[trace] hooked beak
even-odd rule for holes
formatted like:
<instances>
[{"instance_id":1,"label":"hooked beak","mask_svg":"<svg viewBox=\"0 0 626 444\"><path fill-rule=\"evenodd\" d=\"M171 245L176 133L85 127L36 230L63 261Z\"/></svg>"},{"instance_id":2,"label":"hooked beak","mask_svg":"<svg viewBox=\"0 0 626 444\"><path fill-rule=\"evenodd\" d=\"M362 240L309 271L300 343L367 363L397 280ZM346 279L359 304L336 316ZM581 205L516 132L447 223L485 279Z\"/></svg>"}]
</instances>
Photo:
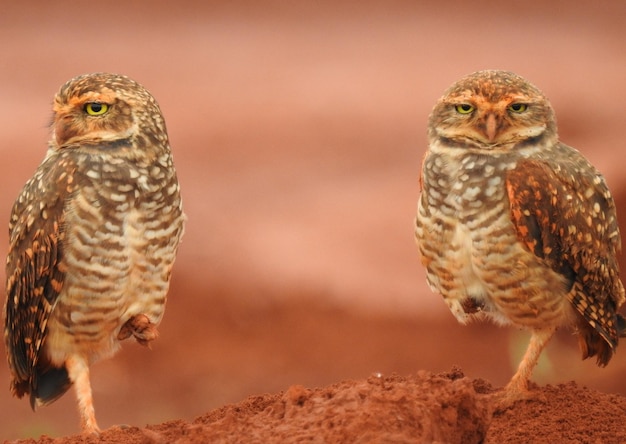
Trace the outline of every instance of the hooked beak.
<instances>
[{"instance_id":1,"label":"hooked beak","mask_svg":"<svg viewBox=\"0 0 626 444\"><path fill-rule=\"evenodd\" d=\"M489 142L492 143L496 140L495 139L497 131L497 123L496 118L494 114L489 114L487 117L485 124L485 135L486 135Z\"/></svg>"}]
</instances>

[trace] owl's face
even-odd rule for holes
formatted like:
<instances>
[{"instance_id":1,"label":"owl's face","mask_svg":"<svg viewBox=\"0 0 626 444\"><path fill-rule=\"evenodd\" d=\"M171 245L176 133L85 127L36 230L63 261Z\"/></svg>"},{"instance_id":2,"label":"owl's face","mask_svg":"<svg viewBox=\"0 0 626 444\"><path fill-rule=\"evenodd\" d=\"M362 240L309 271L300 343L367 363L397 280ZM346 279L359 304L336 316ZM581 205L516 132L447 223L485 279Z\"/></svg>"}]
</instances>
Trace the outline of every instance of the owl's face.
<instances>
[{"instance_id":1,"label":"owl's face","mask_svg":"<svg viewBox=\"0 0 626 444\"><path fill-rule=\"evenodd\" d=\"M518 75L503 71L479 71L464 78L452 85L434 107L429 120L429 136L431 143L437 140L443 140L449 145L470 147L487 150L500 149L510 149L521 142L535 140L546 135L556 137L556 124L553 110L545 96L534 86Z\"/></svg>"},{"instance_id":2,"label":"owl's face","mask_svg":"<svg viewBox=\"0 0 626 444\"><path fill-rule=\"evenodd\" d=\"M158 104L148 91L136 82L124 76L105 73L97 73L76 77L63 85L55 98L53 106L53 137L51 143L52 149L61 150L69 147L87 149L93 147L97 149L121 147L126 147L125 152L130 155L128 147L138 150L150 147L167 145L167 136L164 122Z\"/></svg>"}]
</instances>

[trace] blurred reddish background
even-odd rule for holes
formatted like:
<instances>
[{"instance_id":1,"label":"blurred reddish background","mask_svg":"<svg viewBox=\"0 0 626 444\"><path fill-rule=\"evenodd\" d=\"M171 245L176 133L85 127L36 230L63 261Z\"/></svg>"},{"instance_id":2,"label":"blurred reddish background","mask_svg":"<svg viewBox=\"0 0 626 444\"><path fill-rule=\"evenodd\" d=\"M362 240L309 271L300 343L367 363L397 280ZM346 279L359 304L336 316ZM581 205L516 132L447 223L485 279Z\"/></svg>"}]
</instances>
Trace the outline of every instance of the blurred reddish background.
<instances>
[{"instance_id":1,"label":"blurred reddish background","mask_svg":"<svg viewBox=\"0 0 626 444\"><path fill-rule=\"evenodd\" d=\"M485 377L498 386L506 383L529 336L525 332L485 325L458 326L439 297L428 290L413 239L413 223L428 112L446 87L462 75L484 68L510 69L526 77L548 94L556 110L562 140L582 151L605 175L619 202L621 222L626 223L626 149L622 133L626 120L626 2L527 1L425 2L267 2L73 1L39 2L35 0L0 4L0 140L1 164L0 221L7 221L12 202L45 154L51 101L59 86L74 75L97 71L121 72L144 84L158 99L166 117L189 221L176 267L161 336L151 351L129 342L117 357L92 367L96 412L102 427L123 423L142 425L180 417L190 419L210 409L260 393L283 390L295 383L312 387L378 372L407 374L422 369L441 371L457 363L472 377ZM542 384L570 381L626 395L626 351L620 350L606 370L580 360L575 338L563 331L551 344L534 379ZM73 393L33 414L26 401L11 398L7 365L0 363L0 439L77 433L78 424ZM0 251L7 249L6 228L0 231Z\"/></svg>"}]
</instances>

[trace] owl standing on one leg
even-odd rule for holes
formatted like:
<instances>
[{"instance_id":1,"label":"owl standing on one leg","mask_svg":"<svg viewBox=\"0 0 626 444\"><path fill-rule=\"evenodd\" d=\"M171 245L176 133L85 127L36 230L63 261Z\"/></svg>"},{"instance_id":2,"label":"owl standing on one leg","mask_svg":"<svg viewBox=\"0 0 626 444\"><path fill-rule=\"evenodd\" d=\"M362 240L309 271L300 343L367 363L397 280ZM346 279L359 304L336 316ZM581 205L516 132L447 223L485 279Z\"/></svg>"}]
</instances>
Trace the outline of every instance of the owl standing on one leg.
<instances>
[{"instance_id":1,"label":"owl standing on one leg","mask_svg":"<svg viewBox=\"0 0 626 444\"><path fill-rule=\"evenodd\" d=\"M598 365L603 366L609 362L624 331L624 319L616 312L624 301L624 289L620 280L616 254L621 245L614 202L603 177L578 151L559 142L554 112L546 97L534 86L516 74L502 71L480 71L464 78L452 85L434 107L429 120L429 149L424 159L421 180L422 191L416 222L416 235L430 287L443 296L453 314L462 324L474 318L485 318L532 330L530 344L515 375L506 387L505 397L510 400L525 396L532 371L542 350L558 327L573 325L577 331L583 358L596 356Z\"/></svg>"},{"instance_id":2,"label":"owl standing on one leg","mask_svg":"<svg viewBox=\"0 0 626 444\"><path fill-rule=\"evenodd\" d=\"M17 198L11 214L6 272L5 340L12 378L11 389L15 396L29 395L32 408L55 401L71 386L75 386L83 433L97 433L99 429L95 419L88 367L98 359L110 357L118 351L121 340L133 336L144 346L157 337L157 326L162 318L174 259L183 232L184 214L164 120L157 102L144 87L124 76L98 73L74 78L61 87L53 106L52 136L45 159Z\"/></svg>"}]
</instances>

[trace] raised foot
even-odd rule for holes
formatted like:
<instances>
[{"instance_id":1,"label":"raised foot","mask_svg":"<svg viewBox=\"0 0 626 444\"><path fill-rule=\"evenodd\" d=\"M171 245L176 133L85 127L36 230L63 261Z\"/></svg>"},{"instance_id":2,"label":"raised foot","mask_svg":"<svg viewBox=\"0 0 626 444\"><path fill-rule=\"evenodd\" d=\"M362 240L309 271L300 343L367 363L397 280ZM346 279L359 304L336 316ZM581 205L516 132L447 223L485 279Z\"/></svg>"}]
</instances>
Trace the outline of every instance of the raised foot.
<instances>
[{"instance_id":1,"label":"raised foot","mask_svg":"<svg viewBox=\"0 0 626 444\"><path fill-rule=\"evenodd\" d=\"M139 344L149 347L149 343L158 337L158 331L156 325L151 322L145 314L138 314L129 319L122 327L117 337L120 341L129 338L132 334Z\"/></svg>"}]
</instances>

